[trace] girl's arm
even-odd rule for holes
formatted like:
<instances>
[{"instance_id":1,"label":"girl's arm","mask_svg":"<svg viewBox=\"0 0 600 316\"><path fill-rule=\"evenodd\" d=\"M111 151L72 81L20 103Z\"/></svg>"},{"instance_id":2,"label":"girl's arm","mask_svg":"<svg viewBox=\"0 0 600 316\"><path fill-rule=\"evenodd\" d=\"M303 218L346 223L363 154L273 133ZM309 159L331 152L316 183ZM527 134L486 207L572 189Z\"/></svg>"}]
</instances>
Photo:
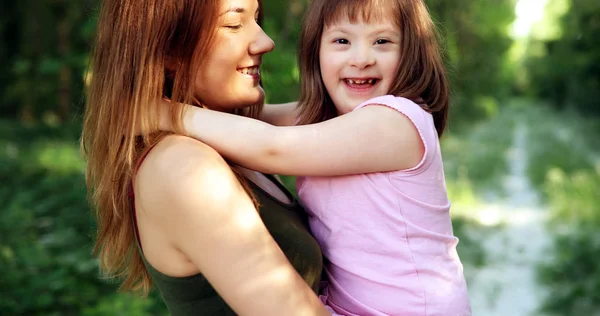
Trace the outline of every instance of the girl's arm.
<instances>
[{"instance_id":1,"label":"girl's arm","mask_svg":"<svg viewBox=\"0 0 600 316\"><path fill-rule=\"evenodd\" d=\"M136 196L140 211L151 220L157 223L168 242L181 251L198 269L233 310L241 315L330 315L312 290L294 269L267 230L252 202L227 164L213 149L189 137L169 136L154 148L142 165L136 179Z\"/></svg>"},{"instance_id":2,"label":"girl's arm","mask_svg":"<svg viewBox=\"0 0 600 316\"><path fill-rule=\"evenodd\" d=\"M418 164L424 153L424 145L415 126L407 117L397 111L386 106L369 106L321 123L300 126L276 127L257 120L199 108L189 107L184 121L184 128L194 137L204 142L232 161L250 169L273 174L320 176L331 176L375 172L381 172L408 169Z\"/></svg>"},{"instance_id":3,"label":"girl's arm","mask_svg":"<svg viewBox=\"0 0 600 316\"><path fill-rule=\"evenodd\" d=\"M265 104L259 118L262 121L272 125L279 126L294 126L297 116L296 109L299 102L288 102L290 103L276 104Z\"/></svg>"}]
</instances>

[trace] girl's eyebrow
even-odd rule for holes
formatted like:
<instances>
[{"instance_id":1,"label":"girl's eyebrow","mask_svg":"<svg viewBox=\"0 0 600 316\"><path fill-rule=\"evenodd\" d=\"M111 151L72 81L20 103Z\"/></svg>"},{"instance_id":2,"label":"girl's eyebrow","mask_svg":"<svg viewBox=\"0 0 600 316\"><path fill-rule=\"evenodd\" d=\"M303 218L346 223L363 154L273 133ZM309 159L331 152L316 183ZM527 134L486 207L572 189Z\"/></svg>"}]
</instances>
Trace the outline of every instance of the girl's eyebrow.
<instances>
[{"instance_id":1,"label":"girl's eyebrow","mask_svg":"<svg viewBox=\"0 0 600 316\"><path fill-rule=\"evenodd\" d=\"M388 26L383 26L376 29L369 33L369 35L377 35L383 33L390 33L399 34L399 31L395 29ZM346 34L351 34L354 32L350 30L349 30L343 26L333 26L324 30L324 33L338 32Z\"/></svg>"},{"instance_id":2,"label":"girl's eyebrow","mask_svg":"<svg viewBox=\"0 0 600 316\"><path fill-rule=\"evenodd\" d=\"M351 33L342 26L339 26L335 25L337 26L327 27L325 28L324 32L338 32L347 33Z\"/></svg>"}]
</instances>

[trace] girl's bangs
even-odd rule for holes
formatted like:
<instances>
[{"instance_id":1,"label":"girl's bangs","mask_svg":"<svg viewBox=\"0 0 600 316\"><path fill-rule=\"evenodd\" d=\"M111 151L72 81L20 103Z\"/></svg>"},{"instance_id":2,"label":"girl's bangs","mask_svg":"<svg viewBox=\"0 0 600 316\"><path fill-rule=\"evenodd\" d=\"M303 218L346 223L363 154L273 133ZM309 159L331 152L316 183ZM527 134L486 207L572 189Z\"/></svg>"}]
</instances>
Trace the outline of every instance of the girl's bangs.
<instances>
[{"instance_id":1,"label":"girl's bangs","mask_svg":"<svg viewBox=\"0 0 600 316\"><path fill-rule=\"evenodd\" d=\"M398 13L397 1L393 0L326 0L323 6L323 16L326 27L341 21L347 20L351 23L374 23L382 21L393 21L399 25L400 21L394 21L397 11Z\"/></svg>"}]
</instances>

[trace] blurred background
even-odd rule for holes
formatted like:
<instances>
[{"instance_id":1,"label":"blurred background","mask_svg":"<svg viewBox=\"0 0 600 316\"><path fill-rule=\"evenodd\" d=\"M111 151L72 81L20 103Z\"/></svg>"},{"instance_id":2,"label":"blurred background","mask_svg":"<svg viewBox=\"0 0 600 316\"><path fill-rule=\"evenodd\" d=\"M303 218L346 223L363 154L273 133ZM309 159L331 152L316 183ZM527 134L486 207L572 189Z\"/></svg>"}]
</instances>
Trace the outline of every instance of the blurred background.
<instances>
[{"instance_id":1,"label":"blurred background","mask_svg":"<svg viewBox=\"0 0 600 316\"><path fill-rule=\"evenodd\" d=\"M459 248L469 285L474 315L600 315L600 162L600 0L426 0L444 39L444 51L453 87L450 131L442 139L446 176ZM94 224L86 198L82 161L78 145L83 107L83 80L96 20L98 0L25 0L3 1L0 16L0 173L0 315L166 315L165 307L154 292L148 299L118 292L116 283L99 279L97 264L91 254ZM276 42L277 50L265 57L263 73L268 102L287 102L298 98L298 73L295 50L302 15L309 0L265 0L265 30ZM293 178L284 179L293 187Z\"/></svg>"}]
</instances>

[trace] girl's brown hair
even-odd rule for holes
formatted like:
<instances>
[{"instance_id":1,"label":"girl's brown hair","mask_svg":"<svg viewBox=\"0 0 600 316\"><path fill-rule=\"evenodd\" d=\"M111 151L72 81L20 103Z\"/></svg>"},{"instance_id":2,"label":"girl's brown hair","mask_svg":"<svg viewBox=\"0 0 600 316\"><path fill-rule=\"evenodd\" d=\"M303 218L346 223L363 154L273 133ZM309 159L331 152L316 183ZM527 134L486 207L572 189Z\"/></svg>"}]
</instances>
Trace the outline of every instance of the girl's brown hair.
<instances>
[{"instance_id":1,"label":"girl's brown hair","mask_svg":"<svg viewBox=\"0 0 600 316\"><path fill-rule=\"evenodd\" d=\"M390 16L401 29L401 59L395 82L388 93L397 96L407 98L419 104L423 104L424 109L432 114L438 135L441 136L445 128L448 114L449 100L449 89L435 27L424 2L419 0L313 0L305 15L299 42L299 63L301 83L301 92L299 102L300 113L299 124L310 124L330 119L336 116L336 109L326 89L321 76L319 55L321 39L325 27L347 18L353 23L360 21L368 23L372 20L389 20Z\"/></svg>"},{"instance_id":2,"label":"girl's brown hair","mask_svg":"<svg viewBox=\"0 0 600 316\"><path fill-rule=\"evenodd\" d=\"M94 252L99 258L101 270L105 276L123 278L122 290L140 290L146 295L152 283L137 248L130 210L129 190L137 160L142 152L164 137L166 133L155 133L143 138L141 144L135 130L150 131L158 130L158 111L161 98L168 97L175 103L198 104L194 91L195 76L202 63L202 59L212 48L222 0L103 0L100 10L94 49L88 74L89 84L86 93L86 108L81 143L82 151L87 161L86 179L97 222L97 234ZM172 119L177 133L183 134L182 123L183 107L172 106ZM238 112L256 117L262 108L261 104Z\"/></svg>"}]
</instances>

